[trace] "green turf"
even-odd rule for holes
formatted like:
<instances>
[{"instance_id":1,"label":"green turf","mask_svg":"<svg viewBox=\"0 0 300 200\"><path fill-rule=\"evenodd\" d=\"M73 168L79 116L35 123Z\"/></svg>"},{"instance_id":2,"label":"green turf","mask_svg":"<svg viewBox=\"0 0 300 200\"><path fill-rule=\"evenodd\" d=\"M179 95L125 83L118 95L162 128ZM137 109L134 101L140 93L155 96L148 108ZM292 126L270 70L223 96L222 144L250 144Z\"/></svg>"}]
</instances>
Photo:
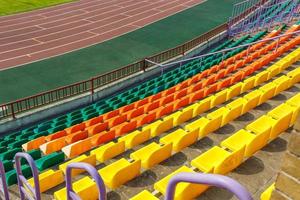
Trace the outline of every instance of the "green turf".
<instances>
[{"instance_id":1,"label":"green turf","mask_svg":"<svg viewBox=\"0 0 300 200\"><path fill-rule=\"evenodd\" d=\"M184 11L160 21L135 31L109 41L53 58L0 72L0 103L7 102L65 85L80 81L123 66L148 56L183 43L208 31L216 26L226 22L231 13L233 4L237 0L209 0L204 3Z\"/></svg>"},{"instance_id":2,"label":"green turf","mask_svg":"<svg viewBox=\"0 0 300 200\"><path fill-rule=\"evenodd\" d=\"M75 0L0 0L0 16L5 15L13 14L21 12L33 10L50 6L68 2L73 1Z\"/></svg>"}]
</instances>

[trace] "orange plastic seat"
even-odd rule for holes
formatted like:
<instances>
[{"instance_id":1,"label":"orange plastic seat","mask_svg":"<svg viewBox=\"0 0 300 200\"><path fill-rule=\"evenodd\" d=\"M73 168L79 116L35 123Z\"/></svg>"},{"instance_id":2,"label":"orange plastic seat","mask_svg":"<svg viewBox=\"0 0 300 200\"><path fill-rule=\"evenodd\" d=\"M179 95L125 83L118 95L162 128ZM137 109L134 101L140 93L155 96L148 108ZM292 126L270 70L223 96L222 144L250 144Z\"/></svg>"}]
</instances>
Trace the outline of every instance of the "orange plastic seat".
<instances>
[{"instance_id":1,"label":"orange plastic seat","mask_svg":"<svg viewBox=\"0 0 300 200\"><path fill-rule=\"evenodd\" d=\"M164 105L169 103L173 101L174 99L174 94L172 94L165 97L161 97L163 98L160 100L160 105Z\"/></svg>"},{"instance_id":2,"label":"orange plastic seat","mask_svg":"<svg viewBox=\"0 0 300 200\"><path fill-rule=\"evenodd\" d=\"M131 104L124 106L120 108L120 113L125 113L134 109L135 108L135 104Z\"/></svg>"},{"instance_id":3,"label":"orange plastic seat","mask_svg":"<svg viewBox=\"0 0 300 200\"><path fill-rule=\"evenodd\" d=\"M29 151L34 149L38 149L40 146L41 145L45 143L46 143L46 139L45 138L47 137L43 136L38 138L37 138L26 143L22 145L22 147L25 151Z\"/></svg>"},{"instance_id":4,"label":"orange plastic seat","mask_svg":"<svg viewBox=\"0 0 300 200\"><path fill-rule=\"evenodd\" d=\"M203 88L203 83L201 82L199 82L197 83L189 89L189 92L195 92Z\"/></svg>"},{"instance_id":5,"label":"orange plastic seat","mask_svg":"<svg viewBox=\"0 0 300 200\"><path fill-rule=\"evenodd\" d=\"M116 110L114 110L103 115L103 119L106 120L110 119L111 118L115 117L120 114L120 110L118 109Z\"/></svg>"},{"instance_id":6,"label":"orange plastic seat","mask_svg":"<svg viewBox=\"0 0 300 200\"><path fill-rule=\"evenodd\" d=\"M150 103L147 105L145 105L145 111L148 112L153 110L159 107L160 106L160 102L159 101L155 101L155 102Z\"/></svg>"},{"instance_id":7,"label":"orange plastic seat","mask_svg":"<svg viewBox=\"0 0 300 200\"><path fill-rule=\"evenodd\" d=\"M145 98L145 99L140 100L134 103L134 104L136 108L147 104L148 102L149 104L149 98Z\"/></svg>"},{"instance_id":8,"label":"orange plastic seat","mask_svg":"<svg viewBox=\"0 0 300 200\"><path fill-rule=\"evenodd\" d=\"M156 118L160 118L161 117L169 114L173 112L174 106L171 102L170 104L169 104L164 107L159 108L158 112L157 110Z\"/></svg>"},{"instance_id":9,"label":"orange plastic seat","mask_svg":"<svg viewBox=\"0 0 300 200\"><path fill-rule=\"evenodd\" d=\"M127 113L125 113L127 116L127 120L129 120L141 115L144 114L144 107L139 107L141 108L138 108L134 110L132 110Z\"/></svg>"},{"instance_id":10,"label":"orange plastic seat","mask_svg":"<svg viewBox=\"0 0 300 200\"><path fill-rule=\"evenodd\" d=\"M115 130L109 130L111 131L99 133L92 136L91 139L91 144L93 147L98 146L101 144L108 142L112 140L116 137Z\"/></svg>"},{"instance_id":11,"label":"orange plastic seat","mask_svg":"<svg viewBox=\"0 0 300 200\"><path fill-rule=\"evenodd\" d=\"M156 101L156 100L161 98L162 97L162 93L158 93L154 95L149 97L149 101L152 102Z\"/></svg>"},{"instance_id":12,"label":"orange plastic seat","mask_svg":"<svg viewBox=\"0 0 300 200\"><path fill-rule=\"evenodd\" d=\"M152 122L156 119L156 113L148 113L150 114L145 114L140 116L134 119L137 121L137 126L140 126L151 123Z\"/></svg>"},{"instance_id":13,"label":"orange plastic seat","mask_svg":"<svg viewBox=\"0 0 300 200\"><path fill-rule=\"evenodd\" d=\"M175 91L176 93L176 87L171 87L173 88L170 88L166 90L163 92L163 96L166 96L174 93Z\"/></svg>"},{"instance_id":14,"label":"orange plastic seat","mask_svg":"<svg viewBox=\"0 0 300 200\"><path fill-rule=\"evenodd\" d=\"M225 69L221 69L217 74L216 77L216 81L221 79L225 77L226 70Z\"/></svg>"},{"instance_id":15,"label":"orange plastic seat","mask_svg":"<svg viewBox=\"0 0 300 200\"><path fill-rule=\"evenodd\" d=\"M217 90L222 90L220 89L224 88L228 87L231 83L231 81L232 77L229 77L225 79L219 82L218 81L218 86Z\"/></svg>"},{"instance_id":16,"label":"orange plastic seat","mask_svg":"<svg viewBox=\"0 0 300 200\"><path fill-rule=\"evenodd\" d=\"M59 138L55 140L50 141L41 145L40 146L40 150L46 155L47 155L60 150L65 146L66 146L66 142L65 139L66 135L65 137Z\"/></svg>"},{"instance_id":17,"label":"orange plastic seat","mask_svg":"<svg viewBox=\"0 0 300 200\"><path fill-rule=\"evenodd\" d=\"M177 93L175 93L174 99L179 99L187 95L187 89L187 88L180 91Z\"/></svg>"},{"instance_id":18,"label":"orange plastic seat","mask_svg":"<svg viewBox=\"0 0 300 200\"><path fill-rule=\"evenodd\" d=\"M92 126L96 124L98 124L102 122L103 122L103 115L96 117L89 120L85 122L85 126L88 127Z\"/></svg>"},{"instance_id":19,"label":"orange plastic seat","mask_svg":"<svg viewBox=\"0 0 300 200\"><path fill-rule=\"evenodd\" d=\"M71 134L65 137L65 139L66 143L71 144L80 140L82 140L88 137L88 131L78 131L78 132Z\"/></svg>"},{"instance_id":20,"label":"orange plastic seat","mask_svg":"<svg viewBox=\"0 0 300 200\"><path fill-rule=\"evenodd\" d=\"M77 124L73 126L66 129L65 130L67 133L68 134L74 133L79 131L83 131L85 128L85 123L79 123L81 124Z\"/></svg>"},{"instance_id":21,"label":"orange plastic seat","mask_svg":"<svg viewBox=\"0 0 300 200\"><path fill-rule=\"evenodd\" d=\"M109 121L109 126L110 128L116 126L120 124L122 124L122 123L127 121L127 116L125 115L120 115L122 116L117 116L113 118L112 117Z\"/></svg>"},{"instance_id":22,"label":"orange plastic seat","mask_svg":"<svg viewBox=\"0 0 300 200\"><path fill-rule=\"evenodd\" d=\"M203 99L204 95L204 89L202 89L198 91L193 93L194 94L190 94L190 102L194 102L197 101L201 99Z\"/></svg>"},{"instance_id":23,"label":"orange plastic seat","mask_svg":"<svg viewBox=\"0 0 300 200\"><path fill-rule=\"evenodd\" d=\"M85 152L86 152L92 148L91 142L91 138L86 138L88 139L81 140L69 145L62 148L62 150L66 156L66 157L71 158L73 158Z\"/></svg>"},{"instance_id":24,"label":"orange plastic seat","mask_svg":"<svg viewBox=\"0 0 300 200\"><path fill-rule=\"evenodd\" d=\"M108 122L103 122L105 123L96 124L92 126L87 128L86 130L88 131L89 135L94 135L98 133L102 132L108 129Z\"/></svg>"},{"instance_id":25,"label":"orange plastic seat","mask_svg":"<svg viewBox=\"0 0 300 200\"><path fill-rule=\"evenodd\" d=\"M67 135L67 132L64 130L57 132L50 135L46 136L45 140L48 142L52 140L53 140L63 137Z\"/></svg>"},{"instance_id":26,"label":"orange plastic seat","mask_svg":"<svg viewBox=\"0 0 300 200\"><path fill-rule=\"evenodd\" d=\"M136 130L137 124L137 120L136 122L135 120L130 122L123 124L125 125L120 125L120 128L116 128L114 129L116 132L116 136L120 136L130 132L134 130L135 128Z\"/></svg>"},{"instance_id":27,"label":"orange plastic seat","mask_svg":"<svg viewBox=\"0 0 300 200\"><path fill-rule=\"evenodd\" d=\"M189 105L190 101L190 97L188 96L181 99L179 99L173 104L175 104L174 106L174 110L177 110L186 106Z\"/></svg>"},{"instance_id":28,"label":"orange plastic seat","mask_svg":"<svg viewBox=\"0 0 300 200\"><path fill-rule=\"evenodd\" d=\"M220 83L215 83L215 84L208 86L210 87L205 88L204 92L204 96L207 96L215 92L216 92L216 91L218 87L218 84Z\"/></svg>"}]
</instances>

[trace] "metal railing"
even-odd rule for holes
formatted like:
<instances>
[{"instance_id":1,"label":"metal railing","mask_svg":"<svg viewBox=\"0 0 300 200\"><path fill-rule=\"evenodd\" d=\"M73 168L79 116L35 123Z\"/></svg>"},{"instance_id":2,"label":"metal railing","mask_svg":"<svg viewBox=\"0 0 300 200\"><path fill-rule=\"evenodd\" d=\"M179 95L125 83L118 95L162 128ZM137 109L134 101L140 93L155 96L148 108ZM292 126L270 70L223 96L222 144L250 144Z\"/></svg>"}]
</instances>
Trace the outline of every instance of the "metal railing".
<instances>
[{"instance_id":1,"label":"metal railing","mask_svg":"<svg viewBox=\"0 0 300 200\"><path fill-rule=\"evenodd\" d=\"M229 24L225 23L218 26L202 35L176 47L146 58L137 62L107 73L92 78L88 80L83 81L48 91L14 101L0 105L0 120L9 117L16 118L17 114L31 110L75 96L85 93L89 93L92 95L96 89L113 82L129 76L136 73L144 71L153 65L146 62L146 59L151 60L157 63L164 62L178 56L183 55L188 51L205 42L228 29L228 25ZM250 8L233 19L232 18L232 22L236 22L242 19L255 9L254 8Z\"/></svg>"},{"instance_id":2,"label":"metal railing","mask_svg":"<svg viewBox=\"0 0 300 200\"><path fill-rule=\"evenodd\" d=\"M233 47L210 53L200 55L189 58L184 59L171 62L165 64L161 63L156 63L156 62L152 60L146 59L146 62L148 62L152 64L152 65L156 65L161 67L165 67L179 64L191 61L198 59L203 59L203 58L217 54L223 54L223 59L225 53L228 52L232 51L236 49L243 48L247 47L247 51L249 54L249 48L250 50L251 46L256 44L263 43L270 41L275 41L277 42L275 52L279 46L279 40L284 37L293 35L298 34L300 34L300 30L298 31L296 31L280 35L269 38L264 39L257 41L245 44L240 45L235 47Z\"/></svg>"}]
</instances>

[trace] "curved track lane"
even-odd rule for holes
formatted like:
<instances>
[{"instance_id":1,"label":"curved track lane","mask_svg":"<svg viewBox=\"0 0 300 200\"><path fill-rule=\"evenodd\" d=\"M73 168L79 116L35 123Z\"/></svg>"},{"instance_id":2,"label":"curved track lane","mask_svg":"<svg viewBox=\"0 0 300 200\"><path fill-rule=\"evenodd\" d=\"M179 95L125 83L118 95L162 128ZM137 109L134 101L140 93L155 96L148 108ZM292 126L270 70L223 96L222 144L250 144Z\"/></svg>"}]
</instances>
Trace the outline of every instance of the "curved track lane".
<instances>
[{"instance_id":1,"label":"curved track lane","mask_svg":"<svg viewBox=\"0 0 300 200\"><path fill-rule=\"evenodd\" d=\"M189 8L203 2L203 0L144 0L140 1L132 0L82 0L74 2L20 14L9 16L0 17L0 70L2 70L51 57L69 52L108 40L139 28Z\"/></svg>"}]
</instances>

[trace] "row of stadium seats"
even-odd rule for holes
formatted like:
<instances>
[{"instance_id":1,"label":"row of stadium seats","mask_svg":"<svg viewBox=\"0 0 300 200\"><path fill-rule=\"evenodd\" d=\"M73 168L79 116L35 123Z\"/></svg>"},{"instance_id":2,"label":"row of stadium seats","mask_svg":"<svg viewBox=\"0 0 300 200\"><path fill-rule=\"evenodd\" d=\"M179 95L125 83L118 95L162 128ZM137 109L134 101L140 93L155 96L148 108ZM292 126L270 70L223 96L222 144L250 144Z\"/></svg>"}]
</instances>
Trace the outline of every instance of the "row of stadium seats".
<instances>
[{"instance_id":1,"label":"row of stadium seats","mask_svg":"<svg viewBox=\"0 0 300 200\"><path fill-rule=\"evenodd\" d=\"M70 148L65 148L66 144L75 142L86 138L90 135L101 133L103 131L107 131L99 135L93 136L92 141L90 147L99 145L99 143L95 142L94 137L97 141L101 140L102 144L104 135L108 139L114 138L114 136L119 136L136 128L141 125L137 119L142 119L151 117L152 121L159 118L164 115L172 112L177 110L181 107L210 94L207 92L205 92L205 88L198 93L192 95L191 102L188 96L180 100L182 97L187 95L188 87L181 92L178 92L173 101L175 101L175 105L173 108L172 100L168 96L159 103L158 99L153 103L149 103L148 107L144 106L128 112L127 116L123 115L114 117L107 122L103 120L98 124L86 128L83 132L82 129L86 127L82 124L80 124L81 131L75 133L67 136L66 137L67 133L64 133L65 139L58 139L47 143L41 146L44 153L50 153L59 150L64 147L68 152L66 155L71 158L74 154L70 155ZM226 75L226 74L231 73L232 70L220 70L216 75L212 75L207 78L206 85L214 83L215 79L219 79ZM84 149L86 151L90 149L85 145L81 145L77 143L72 145L73 149L77 149L77 154L83 153ZM242 78L243 78L243 74L240 72L233 82L231 79L227 79L227 85L224 85L224 82L221 83L223 87L232 84ZM205 85L200 82L200 84L196 84L190 91L192 94L194 91L195 86L198 90ZM154 110L159 110L158 114L152 111L149 116L149 107ZM69 137L73 138L77 135L77 139L75 141L69 140L65 140ZM77 146L86 146L82 151L78 150ZM120 113L112 112L108 114L118 115ZM160 105L165 105L164 109L159 109ZM216 78L219 73L223 74L218 78ZM165 101L167 98L169 102L168 102L167 106ZM115 130L109 126L114 125ZM87 145L88 141L81 141L86 143ZM31 144L36 141L30 141ZM261 54L256 54L257 57ZM79 128L79 125L74 127ZM132 120L132 114L134 115ZM209 87L210 89L214 87ZM252 55L250 55L253 59ZM178 102L176 105L176 101Z\"/></svg>"},{"instance_id":2,"label":"row of stadium seats","mask_svg":"<svg viewBox=\"0 0 300 200\"><path fill-rule=\"evenodd\" d=\"M274 115L280 114L283 110L287 110L285 114L280 116L277 115L276 119L276 123L271 124L267 124L268 128L268 132L262 129L259 129L260 125L259 122L261 118L265 118L266 116L260 118L246 127L246 132L254 136L249 140L242 144L233 139L235 135L239 135L243 130L239 131L235 134L221 143L221 146L228 147L228 144L238 145L242 146L242 150L233 148L229 145L229 149L236 153L229 154L231 153L218 153L221 148L215 147L208 151L210 153L203 154L201 158L195 159L194 163L199 163L204 162L202 169L206 167L206 170L201 170L205 172L213 172L212 169L221 170L221 172L215 170L214 173L227 173L237 166L228 161L231 164L226 168L217 168L207 167L208 166L217 162L207 162L207 160L216 159L217 155L209 155L216 153L221 160L230 160L219 156L230 156L236 158L237 154L241 158L250 156L263 146L264 146L271 140L275 138L272 134L276 132L276 138L279 133L287 128L294 123L295 116L298 114L300 107L299 101L300 96L297 95L286 102L288 104L283 104L269 112L267 116L272 120ZM99 170L100 173L108 187L115 188L121 183L122 184L139 175L141 167L144 167L144 159L154 163L145 166L145 168L151 167L161 161L164 160L171 155L169 152L169 148L163 148L169 145L172 148L173 141L171 140L164 146L155 146L153 143L135 152L131 153L131 157L136 161L129 162L124 158L110 165ZM282 78L287 76L281 76L270 83L276 84L278 93L274 91L273 95L275 96L284 89L289 88L296 79L288 79L290 81L278 84ZM86 191L84 193L88 191L89 194L96 194L97 190L93 192L90 188L82 187L78 190ZM56 193L55 192L57 199L63 199L64 188ZM263 99L267 101L267 99L262 98L263 94L261 90L263 86L258 89L253 91L253 93L260 93L261 98L258 99ZM194 138L191 134L189 145L195 142ZM267 138L262 145L261 139L262 134ZM198 131L196 138L197 139L204 137ZM73 184L83 184L84 180L81 179ZM226 118L227 114L219 111L224 118ZM297 69L291 72L292 74L296 72L299 74L299 70ZM246 153L245 149L249 149L252 154ZM288 85L284 88L281 88L283 84ZM264 102L256 101L258 105ZM224 110L228 105L226 106L219 109ZM167 183L168 179L161 182ZM238 164L243 160L240 158ZM240 98L235 101L239 102L241 98ZM280 129L275 128L281 125ZM126 173L126 177L121 175ZM84 177L86 182L88 177ZM198 192L202 190L194 190ZM185 193L183 197L187 197ZM246 106L245 101L243 106ZM190 190L188 193L192 194ZM172 139L176 141L176 138ZM222 151L226 151L223 148ZM289 123L282 123L287 122Z\"/></svg>"},{"instance_id":3,"label":"row of stadium seats","mask_svg":"<svg viewBox=\"0 0 300 200\"><path fill-rule=\"evenodd\" d=\"M298 58L292 57L290 55L287 57L285 57L284 62L280 61L271 67L270 68L271 72L269 72L269 76L274 75L274 69L273 71L274 66L275 66L280 69L282 68L283 69L288 66L286 63L289 63L294 61ZM129 166L134 168L134 170L136 166L137 168L138 162L135 162L131 163L124 159L122 159L114 165L108 168L106 168L106 170L108 169L113 170L111 169L120 170L120 166L123 166L125 169ZM292 82L296 81L297 79L297 74L300 72L295 70L296 71L291 72L290 75ZM159 146L151 144L150 146L146 148L146 150L159 148L157 147ZM299 48L298 50L291 54L291 55L295 55L299 54ZM111 149L106 152L106 153L110 153L118 151L116 150L111 150ZM79 159L76 161L85 161L83 160L87 158L86 156ZM278 88L280 88L281 88L283 84L278 84ZM149 156L149 154L141 154L139 155L144 155ZM107 174L103 168L104 171L101 173ZM91 155L89 156L96 155L91 152ZM277 70L277 74L278 73L281 71ZM168 152L168 149L167 147L164 151L167 150ZM121 175L123 173L119 173L120 177ZM277 79L279 80L283 79L281 78ZM119 180L120 180L120 178L116 179ZM298 75L298 79L299 79L299 75ZM122 141L121 139L120 137L120 141ZM128 171L130 171L133 169L129 168L132 169ZM278 82L279 81L275 82L278 83ZM93 159L91 158L90 158L91 160ZM117 168L114 167L117 166ZM128 178L128 176L125 177ZM80 185L79 182L78 185ZM279 89L277 90L280 91ZM84 179L87 180L89 179Z\"/></svg>"},{"instance_id":4,"label":"row of stadium seats","mask_svg":"<svg viewBox=\"0 0 300 200\"><path fill-rule=\"evenodd\" d=\"M63 152L69 157L71 158L76 156L91 149L91 147L97 146L98 145L104 142L106 142L112 139L117 135L117 136L124 135L122 134L112 134L111 130L100 136L106 136L99 139L100 134L96 136L98 137L92 137L96 135L94 135L87 130L82 130L83 125L79 123L79 125L74 126L64 131L56 132L55 134L44 137L44 140L50 142L55 140L61 140L64 145L66 143L70 145L68 146L64 146ZM65 159L64 154L61 152L52 151L47 152L45 146L42 146L47 143L43 143L43 144L37 146L39 147L43 150L45 154L49 154L45 156L41 156L39 151L38 151L34 148L30 149L31 148L27 148L27 150L35 152L38 152L40 156L36 156L35 159L36 159L38 164L37 165L40 171L42 171L52 166L54 166L58 164L63 162ZM226 65L234 63L239 58L235 58L233 59L228 59L221 63L227 63L222 65L224 65L225 66L220 65L219 65L212 70L208 71L212 73L215 72L220 71L221 67L222 66L224 70L224 74L219 77L222 78L227 74L231 74L233 72L234 68L228 70L224 68ZM183 99L185 94L186 96L188 91L187 91L180 94L181 91L192 85L195 87L195 83L191 81L189 83L187 80L187 82L179 86L177 85L174 90L173 93L178 96L177 100L180 100L180 96ZM2 160L10 161L13 158L10 156L15 154L15 152L21 151L18 145L20 145L23 141L22 142L18 141L20 143L12 145L14 152L10 152L10 154L5 154L6 152L0 155L6 158ZM148 101L153 101L149 104L150 105L146 108L151 107L152 104L154 108L155 109L160 109L163 104L153 105L153 104L154 102L158 100L157 98L162 97L162 93L160 97L159 95L155 96L155 95L148 99ZM12 184L15 183L15 171L13 170L8 170L7 169L8 173L7 179L10 180L8 184ZM108 127L110 125L112 126L109 128L117 127L116 130L119 130L120 128L119 124L120 116L118 116L119 118L107 123ZM253 60L264 54L267 50L264 50L260 52L262 54L256 54L250 52L251 53L249 57ZM216 78L217 77L209 79L210 78L208 78L204 81L206 85L215 84ZM108 120L110 118L108 117L114 118L114 115L118 115L121 113L119 112L113 111L106 114ZM203 89L203 96L199 98L200 99L204 97L204 94L209 95L208 89L213 88L210 86L205 92L205 87L203 87L204 84L202 83L201 87L197 89ZM90 144L90 140L87 140L87 138L97 138L96 141L96 145L91 146ZM109 159L105 153L103 153L103 156L95 156L95 158L98 157L97 160L99 159L106 160L104 159ZM166 114L170 114L171 112L171 111L163 114L159 114L158 116L156 111L154 115L159 117L155 118L156 119L160 118ZM207 74L199 76L197 81L204 77L209 77L208 75L210 74L207 70ZM183 106L176 108L174 111L172 108L172 112L191 103L195 101L190 101L186 104L181 105ZM241 80L242 78L240 79L236 79L235 81L231 81L231 78L228 85L234 84L236 82ZM28 166L24 166L24 171L26 171L27 169L28 178L30 175L30 171L28 171ZM126 109L124 108L123 106L125 113L131 110L126 110L127 109L131 109L129 104ZM106 116L101 116L103 117L101 122L99 123L103 124L105 117ZM164 92L166 96L170 95L166 92L168 91L172 91L173 90L168 90ZM25 150L27 144L27 147L30 146L28 142L26 145L23 146ZM218 85L215 90L210 92L213 93L218 90ZM126 142L124 140L123 145L126 146ZM122 149L122 145L120 145L118 149ZM272 45L274 49L275 46L273 42ZM127 119L128 121L127 117L130 115L126 115L126 121ZM284 42L285 41L283 37L282 42ZM253 49L253 51L255 51L259 49ZM132 131L128 128L128 132ZM38 138L41 142L42 140L41 138ZM90 160L93 160L92 156L91 156ZM51 173L49 171L49 174L53 174L55 172ZM273 33L274 36L278 33ZM80 130L82 131L77 132L76 130ZM241 56L239 59L242 58L242 55L238 55ZM96 120L99 120L100 116L99 118L96 118ZM270 51L272 48L268 47L269 48ZM280 52L280 49L278 49L278 52ZM96 121L93 118L90 122L93 120ZM156 127L154 130L157 131ZM150 111L152 110L146 110L148 111L146 112ZM21 140L24 138L20 138ZM109 150L106 152L110 152ZM13 165L7 164L11 166ZM244 52L241 52L245 54L246 55ZM124 116L123 119L125 119ZM151 132L150 135L152 135ZM287 43L290 44L292 43ZM243 66L238 66L241 67ZM258 67L259 68L262 66ZM245 74L248 75L250 74ZM193 92L195 91L190 91ZM179 95L184 95L182 96ZM133 104L136 105L138 104ZM100 133L95 133L98 134ZM111 133L109 134L106 133ZM6 141L8 140L3 140ZM10 142L9 145L11 144ZM5 148L8 149L10 148Z\"/></svg>"},{"instance_id":5,"label":"row of stadium seats","mask_svg":"<svg viewBox=\"0 0 300 200\"><path fill-rule=\"evenodd\" d=\"M78 143L75 143L72 149L76 150L76 153L74 155L75 156L88 150L89 150L90 147L88 147L90 146L85 144L89 144L87 140L83 141L79 141ZM72 155L69 157L73 157L73 154L72 154L70 150L69 153L68 152L66 151L71 149L69 147L69 149L66 149L65 153L67 152L67 154ZM62 154L57 155L55 154L53 155L58 156ZM75 134L78 135L84 135L82 134ZM55 164L51 165L52 166L58 163L53 163ZM69 140L72 141L72 139ZM81 139L80 136L79 138ZM55 160L54 158L53 160ZM41 167L40 169L42 169ZM45 169L44 167L43 169Z\"/></svg>"},{"instance_id":6,"label":"row of stadium seats","mask_svg":"<svg viewBox=\"0 0 300 200\"><path fill-rule=\"evenodd\" d=\"M184 166L154 184L154 188L161 193L165 195L168 183L171 177L181 172L196 172L220 174L227 174L236 168L249 157L251 157L254 153L262 148L274 139L281 133L294 123L292 120L294 116L299 114L300 104L300 93L291 98L285 103L282 104L245 127L245 129L241 129L225 140L221 142L220 146L214 146L191 161L192 168ZM185 183L177 187L175 194L175 199L193 199L209 188L209 186L203 185L198 185L190 183ZM148 191L145 190L131 199L133 200L148 199L159 200ZM268 120L273 122L269 124L266 122L263 130L259 121L263 118L268 118ZM237 140L232 139L241 133L249 135ZM272 138L272 131L276 130L276 136ZM233 148L229 144L230 148L227 147L230 142L235 147ZM247 153L247 150L250 150L251 154ZM277 119L273 118L275 114Z\"/></svg>"},{"instance_id":7,"label":"row of stadium seats","mask_svg":"<svg viewBox=\"0 0 300 200\"><path fill-rule=\"evenodd\" d=\"M192 65L188 64L178 69L173 70L170 72L165 74L161 77L156 78L146 82L142 85L138 86L109 99L98 102L92 105L82 109L74 111L66 115L61 116L52 120L42 123L38 125L13 134L9 134L6 138L5 136L0 143L0 147L5 147L9 143L15 138L19 139L23 139L22 143L26 140L31 140L35 138L62 130L73 125L78 124L84 121L97 116L108 112L112 110L126 105L150 95L155 94L159 91L156 86L158 85L164 87L160 90L166 89L172 85L172 84L166 85L165 83L176 78L174 84L179 83L200 70L200 68L196 70L192 73L186 77L186 72L190 70L195 68L194 64ZM224 44L215 49L218 50L227 47L233 47L242 44L252 42L260 38L265 32L263 32L252 38L249 38L249 36L245 36L238 40L234 42L230 40ZM222 60L219 54L217 58L215 55L207 58L202 62L206 68L220 62ZM237 52L229 53L224 57L229 57ZM148 94L146 94L146 90Z\"/></svg>"}]
</instances>

